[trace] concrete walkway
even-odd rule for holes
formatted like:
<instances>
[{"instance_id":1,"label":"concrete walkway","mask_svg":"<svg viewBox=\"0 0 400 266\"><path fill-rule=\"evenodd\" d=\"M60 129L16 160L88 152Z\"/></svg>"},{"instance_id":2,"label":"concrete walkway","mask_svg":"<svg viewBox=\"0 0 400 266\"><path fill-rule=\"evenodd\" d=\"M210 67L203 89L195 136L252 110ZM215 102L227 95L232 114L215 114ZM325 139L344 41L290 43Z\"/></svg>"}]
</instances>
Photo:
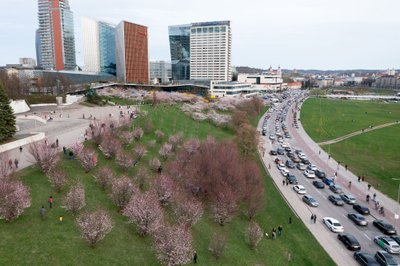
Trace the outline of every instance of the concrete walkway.
<instances>
[{"instance_id":1,"label":"concrete walkway","mask_svg":"<svg viewBox=\"0 0 400 266\"><path fill-rule=\"evenodd\" d=\"M369 128L362 130L353 132L349 134L336 138L332 140L321 142L317 144L321 146L326 145L333 144L358 135L372 131L383 128L399 124L399 122L397 121L395 122L387 123Z\"/></svg>"}]
</instances>

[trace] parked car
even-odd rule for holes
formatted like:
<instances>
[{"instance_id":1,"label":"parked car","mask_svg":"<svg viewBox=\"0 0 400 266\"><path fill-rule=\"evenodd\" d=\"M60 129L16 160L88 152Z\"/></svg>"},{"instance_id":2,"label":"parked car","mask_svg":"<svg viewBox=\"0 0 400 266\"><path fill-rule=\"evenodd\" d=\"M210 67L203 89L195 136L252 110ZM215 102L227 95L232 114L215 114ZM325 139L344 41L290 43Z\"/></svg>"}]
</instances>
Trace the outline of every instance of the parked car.
<instances>
[{"instance_id":1,"label":"parked car","mask_svg":"<svg viewBox=\"0 0 400 266\"><path fill-rule=\"evenodd\" d=\"M396 235L392 235L391 238L394 240L400 245L400 236Z\"/></svg>"},{"instance_id":2,"label":"parked car","mask_svg":"<svg viewBox=\"0 0 400 266\"><path fill-rule=\"evenodd\" d=\"M293 161L291 160L287 160L285 164L286 166L287 167L292 169L295 168L295 165Z\"/></svg>"},{"instance_id":3,"label":"parked car","mask_svg":"<svg viewBox=\"0 0 400 266\"><path fill-rule=\"evenodd\" d=\"M304 195L302 199L306 204L312 207L318 207L319 203L310 195Z\"/></svg>"},{"instance_id":4,"label":"parked car","mask_svg":"<svg viewBox=\"0 0 400 266\"><path fill-rule=\"evenodd\" d=\"M375 254L375 258L377 262L381 265L386 266L397 266L399 265L395 259L387 252L382 250L380 250Z\"/></svg>"},{"instance_id":5,"label":"parked car","mask_svg":"<svg viewBox=\"0 0 400 266\"><path fill-rule=\"evenodd\" d=\"M281 163L279 163L278 162L277 167L279 170L286 169L286 168L285 164Z\"/></svg>"},{"instance_id":6,"label":"parked car","mask_svg":"<svg viewBox=\"0 0 400 266\"><path fill-rule=\"evenodd\" d=\"M281 174L285 177L290 173L289 170L288 171L285 167L284 169L281 169Z\"/></svg>"},{"instance_id":7,"label":"parked car","mask_svg":"<svg viewBox=\"0 0 400 266\"><path fill-rule=\"evenodd\" d=\"M317 169L317 167L313 164L309 164L307 168L308 169L312 171L316 171Z\"/></svg>"},{"instance_id":8,"label":"parked car","mask_svg":"<svg viewBox=\"0 0 400 266\"><path fill-rule=\"evenodd\" d=\"M361 265L370 266L379 266L379 265L372 255L368 253L359 251L355 252L353 256L354 256L355 260Z\"/></svg>"},{"instance_id":9,"label":"parked car","mask_svg":"<svg viewBox=\"0 0 400 266\"><path fill-rule=\"evenodd\" d=\"M310 162L307 158L303 158L305 159L302 159L302 163L307 165L311 163Z\"/></svg>"},{"instance_id":10,"label":"parked car","mask_svg":"<svg viewBox=\"0 0 400 266\"><path fill-rule=\"evenodd\" d=\"M288 146L283 149L287 152L290 152L291 150L292 149Z\"/></svg>"},{"instance_id":11,"label":"parked car","mask_svg":"<svg viewBox=\"0 0 400 266\"><path fill-rule=\"evenodd\" d=\"M387 235L394 235L396 234L396 230L395 229L392 225L385 221L380 219L377 219L373 221L373 225L379 229L382 232Z\"/></svg>"},{"instance_id":12,"label":"parked car","mask_svg":"<svg viewBox=\"0 0 400 266\"><path fill-rule=\"evenodd\" d=\"M339 206L343 206L344 204L343 200L338 196L334 195L329 195L328 198L328 200L332 202L334 205Z\"/></svg>"},{"instance_id":13,"label":"parked car","mask_svg":"<svg viewBox=\"0 0 400 266\"><path fill-rule=\"evenodd\" d=\"M384 250L392 254L399 254L400 252L400 247L398 243L391 238L387 236L377 236L374 238L374 242Z\"/></svg>"},{"instance_id":14,"label":"parked car","mask_svg":"<svg viewBox=\"0 0 400 266\"><path fill-rule=\"evenodd\" d=\"M370 211L368 207L363 206L359 204L354 204L353 207L353 209L360 213L361 214L366 215L370 214Z\"/></svg>"},{"instance_id":15,"label":"parked car","mask_svg":"<svg viewBox=\"0 0 400 266\"><path fill-rule=\"evenodd\" d=\"M364 216L360 214L356 213L349 213L348 216L348 218L354 222L356 224L362 226L367 226L368 223Z\"/></svg>"},{"instance_id":16,"label":"parked car","mask_svg":"<svg viewBox=\"0 0 400 266\"><path fill-rule=\"evenodd\" d=\"M296 156L293 156L291 159L294 161L292 162L299 163L302 161Z\"/></svg>"},{"instance_id":17,"label":"parked car","mask_svg":"<svg viewBox=\"0 0 400 266\"><path fill-rule=\"evenodd\" d=\"M275 140L275 136L272 134L270 134L269 137L270 140Z\"/></svg>"},{"instance_id":18,"label":"parked car","mask_svg":"<svg viewBox=\"0 0 400 266\"><path fill-rule=\"evenodd\" d=\"M316 169L315 174L318 178L322 179L326 177L326 175L324 171L317 170Z\"/></svg>"},{"instance_id":19,"label":"parked car","mask_svg":"<svg viewBox=\"0 0 400 266\"><path fill-rule=\"evenodd\" d=\"M278 147L277 152L279 155L284 155L284 149L280 148L279 149Z\"/></svg>"},{"instance_id":20,"label":"parked car","mask_svg":"<svg viewBox=\"0 0 400 266\"><path fill-rule=\"evenodd\" d=\"M353 195L349 194L341 194L340 196L344 202L351 205L356 203L356 200Z\"/></svg>"},{"instance_id":21,"label":"parked car","mask_svg":"<svg viewBox=\"0 0 400 266\"><path fill-rule=\"evenodd\" d=\"M306 169L304 172L304 176L308 177L306 178L311 178L311 179L315 178L315 175L314 171Z\"/></svg>"},{"instance_id":22,"label":"parked car","mask_svg":"<svg viewBox=\"0 0 400 266\"><path fill-rule=\"evenodd\" d=\"M312 182L315 187L319 189L323 189L325 186L323 182L321 181L316 180Z\"/></svg>"},{"instance_id":23,"label":"parked car","mask_svg":"<svg viewBox=\"0 0 400 266\"><path fill-rule=\"evenodd\" d=\"M345 245L347 249L354 251L357 251L361 249L361 247L358 241L353 235L346 233L339 233L338 235L338 239Z\"/></svg>"},{"instance_id":24,"label":"parked car","mask_svg":"<svg viewBox=\"0 0 400 266\"><path fill-rule=\"evenodd\" d=\"M338 185L334 184L330 186L330 190L335 193L338 194L344 193L343 192L343 191L341 187Z\"/></svg>"},{"instance_id":25,"label":"parked car","mask_svg":"<svg viewBox=\"0 0 400 266\"><path fill-rule=\"evenodd\" d=\"M322 179L325 184L329 186L334 185L334 183L333 179L329 178L324 178Z\"/></svg>"},{"instance_id":26,"label":"parked car","mask_svg":"<svg viewBox=\"0 0 400 266\"><path fill-rule=\"evenodd\" d=\"M327 227L330 231L337 233L338 232L343 232L343 227L339 221L333 218L329 217L325 217L324 219L323 217L323 222Z\"/></svg>"},{"instance_id":27,"label":"parked car","mask_svg":"<svg viewBox=\"0 0 400 266\"><path fill-rule=\"evenodd\" d=\"M297 169L301 170L302 171L306 169L306 165L302 163L298 163L300 164L297 164Z\"/></svg>"},{"instance_id":28,"label":"parked car","mask_svg":"<svg viewBox=\"0 0 400 266\"><path fill-rule=\"evenodd\" d=\"M299 194L306 194L306 188L305 190L304 186L300 185L295 185L294 187L293 185L293 190L297 192Z\"/></svg>"},{"instance_id":29,"label":"parked car","mask_svg":"<svg viewBox=\"0 0 400 266\"><path fill-rule=\"evenodd\" d=\"M270 155L273 155L274 156L278 155L277 151L275 150L270 150Z\"/></svg>"},{"instance_id":30,"label":"parked car","mask_svg":"<svg viewBox=\"0 0 400 266\"><path fill-rule=\"evenodd\" d=\"M278 158L274 158L276 159L274 160L276 164L278 164L283 163L282 159L277 157Z\"/></svg>"}]
</instances>

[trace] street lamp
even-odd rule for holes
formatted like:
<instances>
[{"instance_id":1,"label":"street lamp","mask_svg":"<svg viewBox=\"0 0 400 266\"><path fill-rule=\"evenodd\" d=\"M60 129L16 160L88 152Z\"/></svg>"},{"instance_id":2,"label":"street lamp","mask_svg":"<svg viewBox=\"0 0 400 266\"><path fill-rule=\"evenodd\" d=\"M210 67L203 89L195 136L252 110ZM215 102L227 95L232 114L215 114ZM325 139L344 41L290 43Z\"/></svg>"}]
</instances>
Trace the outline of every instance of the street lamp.
<instances>
[{"instance_id":1,"label":"street lamp","mask_svg":"<svg viewBox=\"0 0 400 266\"><path fill-rule=\"evenodd\" d=\"M400 202L399 203L400 197L400 182L399 183L398 190L397 201L396 212L394 216L395 222L395 229L397 226L397 221L399 218L398 209ZM392 180L399 181L400 181L400 180L399 178L392 178Z\"/></svg>"}]
</instances>

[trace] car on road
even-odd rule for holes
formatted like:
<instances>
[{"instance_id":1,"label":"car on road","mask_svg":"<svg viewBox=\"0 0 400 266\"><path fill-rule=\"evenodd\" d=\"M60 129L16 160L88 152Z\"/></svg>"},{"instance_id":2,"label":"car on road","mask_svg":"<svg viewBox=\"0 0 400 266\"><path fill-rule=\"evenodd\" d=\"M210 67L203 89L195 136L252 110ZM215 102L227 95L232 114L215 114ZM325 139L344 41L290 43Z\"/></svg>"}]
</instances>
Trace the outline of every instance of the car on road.
<instances>
[{"instance_id":1,"label":"car on road","mask_svg":"<svg viewBox=\"0 0 400 266\"><path fill-rule=\"evenodd\" d=\"M306 170L306 165L302 163L298 163L300 164L297 164L297 169L301 170L302 171Z\"/></svg>"},{"instance_id":2,"label":"car on road","mask_svg":"<svg viewBox=\"0 0 400 266\"><path fill-rule=\"evenodd\" d=\"M302 163L307 165L311 163L310 162L307 158L303 158L302 161Z\"/></svg>"},{"instance_id":3,"label":"car on road","mask_svg":"<svg viewBox=\"0 0 400 266\"><path fill-rule=\"evenodd\" d=\"M273 155L274 156L278 155L277 151L275 150L270 150L270 155Z\"/></svg>"},{"instance_id":4,"label":"car on road","mask_svg":"<svg viewBox=\"0 0 400 266\"><path fill-rule=\"evenodd\" d=\"M301 163L301 160L296 156L294 156L291 158L293 162L297 163ZM304 167L303 171L305 169Z\"/></svg>"},{"instance_id":5,"label":"car on road","mask_svg":"<svg viewBox=\"0 0 400 266\"><path fill-rule=\"evenodd\" d=\"M329 230L336 233L343 232L344 230L344 228L343 227L339 221L331 217L324 217L323 219L323 223L326 225Z\"/></svg>"},{"instance_id":6,"label":"car on road","mask_svg":"<svg viewBox=\"0 0 400 266\"><path fill-rule=\"evenodd\" d=\"M379 265L375 259L374 260L374 256L368 253L364 252L362 252L358 251L353 254L354 258L360 265L369 266L379 266Z\"/></svg>"},{"instance_id":7,"label":"car on road","mask_svg":"<svg viewBox=\"0 0 400 266\"><path fill-rule=\"evenodd\" d=\"M294 187L293 185L293 190L297 192L299 194L306 194L306 188L305 190L304 186L300 185L295 185Z\"/></svg>"},{"instance_id":8,"label":"car on road","mask_svg":"<svg viewBox=\"0 0 400 266\"><path fill-rule=\"evenodd\" d=\"M398 243L391 238L387 236L377 236L374 238L374 242L384 250L392 254L399 254L400 252L400 247Z\"/></svg>"},{"instance_id":9,"label":"car on road","mask_svg":"<svg viewBox=\"0 0 400 266\"><path fill-rule=\"evenodd\" d=\"M341 186L334 184L333 185L329 185L331 186L329 187L331 191L337 194L339 194L343 193L343 191L341 187Z\"/></svg>"},{"instance_id":10,"label":"car on road","mask_svg":"<svg viewBox=\"0 0 400 266\"><path fill-rule=\"evenodd\" d=\"M353 207L353 209L360 213L361 214L366 215L370 214L370 211L368 207L363 206L359 204L354 204Z\"/></svg>"},{"instance_id":11,"label":"car on road","mask_svg":"<svg viewBox=\"0 0 400 266\"><path fill-rule=\"evenodd\" d=\"M287 167L292 169L295 168L295 163L291 160L287 160L285 164L286 166Z\"/></svg>"},{"instance_id":12,"label":"car on road","mask_svg":"<svg viewBox=\"0 0 400 266\"><path fill-rule=\"evenodd\" d=\"M287 178L287 182L288 180L290 184L293 184L297 185L298 183L297 178L291 173L289 173L286 178Z\"/></svg>"},{"instance_id":13,"label":"car on road","mask_svg":"<svg viewBox=\"0 0 400 266\"><path fill-rule=\"evenodd\" d=\"M356 203L356 200L353 195L349 194L341 194L340 196L345 203L352 205Z\"/></svg>"},{"instance_id":14,"label":"car on road","mask_svg":"<svg viewBox=\"0 0 400 266\"><path fill-rule=\"evenodd\" d=\"M277 157L278 158L274 158L276 159L274 160L276 164L278 164L283 163L282 159Z\"/></svg>"},{"instance_id":15,"label":"car on road","mask_svg":"<svg viewBox=\"0 0 400 266\"><path fill-rule=\"evenodd\" d=\"M281 163L279 163L278 162L277 167L279 170L286 169L285 164Z\"/></svg>"},{"instance_id":16,"label":"car on road","mask_svg":"<svg viewBox=\"0 0 400 266\"><path fill-rule=\"evenodd\" d=\"M360 214L356 213L349 213L348 216L348 218L354 222L356 224L362 226L367 226L368 224L368 223L364 216Z\"/></svg>"},{"instance_id":17,"label":"car on road","mask_svg":"<svg viewBox=\"0 0 400 266\"><path fill-rule=\"evenodd\" d=\"M316 165L312 164L309 164L307 168L307 169L315 172L317 169Z\"/></svg>"},{"instance_id":18,"label":"car on road","mask_svg":"<svg viewBox=\"0 0 400 266\"><path fill-rule=\"evenodd\" d=\"M278 147L277 152L279 155L284 155L284 149L280 148L279 149Z\"/></svg>"},{"instance_id":19,"label":"car on road","mask_svg":"<svg viewBox=\"0 0 400 266\"><path fill-rule=\"evenodd\" d=\"M270 134L269 137L270 140L275 140L275 136L272 134Z\"/></svg>"},{"instance_id":20,"label":"car on road","mask_svg":"<svg viewBox=\"0 0 400 266\"><path fill-rule=\"evenodd\" d=\"M327 178L323 178L322 180L326 185L330 186L334 184L334 183L333 179L329 178L325 177Z\"/></svg>"},{"instance_id":21,"label":"car on road","mask_svg":"<svg viewBox=\"0 0 400 266\"><path fill-rule=\"evenodd\" d=\"M323 189L325 186L323 182L321 181L316 180L312 182L315 187L319 189Z\"/></svg>"},{"instance_id":22,"label":"car on road","mask_svg":"<svg viewBox=\"0 0 400 266\"><path fill-rule=\"evenodd\" d=\"M288 171L285 167L284 169L281 169L281 174L285 177L290 173L289 170Z\"/></svg>"},{"instance_id":23,"label":"car on road","mask_svg":"<svg viewBox=\"0 0 400 266\"><path fill-rule=\"evenodd\" d=\"M394 227L389 223L385 221L380 219L377 219L373 221L373 225L377 228L382 232L387 235L395 235L396 233L396 231Z\"/></svg>"},{"instance_id":24,"label":"car on road","mask_svg":"<svg viewBox=\"0 0 400 266\"><path fill-rule=\"evenodd\" d=\"M332 202L334 205L339 206L343 206L344 204L343 200L338 196L334 195L329 195L328 198L328 200Z\"/></svg>"},{"instance_id":25,"label":"car on road","mask_svg":"<svg viewBox=\"0 0 400 266\"><path fill-rule=\"evenodd\" d=\"M325 178L326 176L325 172L320 170L316 170L315 173L316 176L321 179Z\"/></svg>"},{"instance_id":26,"label":"car on road","mask_svg":"<svg viewBox=\"0 0 400 266\"><path fill-rule=\"evenodd\" d=\"M281 144L282 149L283 148L284 149L289 147L288 143L284 142Z\"/></svg>"},{"instance_id":27,"label":"car on road","mask_svg":"<svg viewBox=\"0 0 400 266\"><path fill-rule=\"evenodd\" d=\"M396 235L392 235L391 238L394 240L400 245L400 236Z\"/></svg>"},{"instance_id":28,"label":"car on road","mask_svg":"<svg viewBox=\"0 0 400 266\"><path fill-rule=\"evenodd\" d=\"M319 203L310 195L304 195L302 199L304 203L305 202L308 205L312 207L318 207L319 205Z\"/></svg>"},{"instance_id":29,"label":"car on road","mask_svg":"<svg viewBox=\"0 0 400 266\"><path fill-rule=\"evenodd\" d=\"M338 239L345 245L347 249L354 251L358 251L362 248L361 247L358 241L353 235L346 233L339 233L338 235Z\"/></svg>"},{"instance_id":30,"label":"car on road","mask_svg":"<svg viewBox=\"0 0 400 266\"><path fill-rule=\"evenodd\" d=\"M315 174L314 171L307 169L304 171L304 176L307 176L305 177L313 179L315 178Z\"/></svg>"},{"instance_id":31,"label":"car on road","mask_svg":"<svg viewBox=\"0 0 400 266\"><path fill-rule=\"evenodd\" d=\"M378 250L375 255L375 259L380 265L387 266L397 266L399 265L395 259L387 252L383 250Z\"/></svg>"}]
</instances>

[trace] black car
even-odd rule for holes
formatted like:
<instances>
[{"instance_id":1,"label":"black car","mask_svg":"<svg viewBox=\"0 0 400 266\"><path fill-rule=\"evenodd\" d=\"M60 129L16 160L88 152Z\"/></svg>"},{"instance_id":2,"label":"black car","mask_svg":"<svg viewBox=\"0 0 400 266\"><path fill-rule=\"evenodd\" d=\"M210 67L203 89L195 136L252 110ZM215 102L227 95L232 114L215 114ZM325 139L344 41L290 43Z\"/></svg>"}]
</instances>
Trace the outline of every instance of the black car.
<instances>
[{"instance_id":1,"label":"black car","mask_svg":"<svg viewBox=\"0 0 400 266\"><path fill-rule=\"evenodd\" d=\"M297 178L292 174L290 172L287 176L287 180L288 180L290 184L294 184L294 185L298 184Z\"/></svg>"},{"instance_id":2,"label":"black car","mask_svg":"<svg viewBox=\"0 0 400 266\"><path fill-rule=\"evenodd\" d=\"M348 218L354 222L356 224L362 226L367 226L368 223L364 216L360 214L354 213L349 213L348 216Z\"/></svg>"},{"instance_id":3,"label":"black car","mask_svg":"<svg viewBox=\"0 0 400 266\"><path fill-rule=\"evenodd\" d=\"M366 215L370 214L370 211L368 207L363 206L359 204L354 204L353 207L353 209L360 213L361 214Z\"/></svg>"},{"instance_id":4,"label":"black car","mask_svg":"<svg viewBox=\"0 0 400 266\"><path fill-rule=\"evenodd\" d=\"M316 176L321 179L326 177L326 175L324 171L316 170L315 173Z\"/></svg>"},{"instance_id":5,"label":"black car","mask_svg":"<svg viewBox=\"0 0 400 266\"><path fill-rule=\"evenodd\" d=\"M379 265L372 255L368 253L364 252L363 252L358 251L354 253L354 257L357 262L361 265L370 266L379 266Z\"/></svg>"},{"instance_id":6,"label":"black car","mask_svg":"<svg viewBox=\"0 0 400 266\"><path fill-rule=\"evenodd\" d=\"M304 159L302 159L302 163L308 165L310 164L310 161L306 158Z\"/></svg>"},{"instance_id":7,"label":"black car","mask_svg":"<svg viewBox=\"0 0 400 266\"><path fill-rule=\"evenodd\" d=\"M390 237L394 240L400 245L400 236L396 235Z\"/></svg>"},{"instance_id":8,"label":"black car","mask_svg":"<svg viewBox=\"0 0 400 266\"><path fill-rule=\"evenodd\" d=\"M278 155L277 151L275 150L271 150L270 152L270 156L271 155L275 156Z\"/></svg>"},{"instance_id":9,"label":"black car","mask_svg":"<svg viewBox=\"0 0 400 266\"><path fill-rule=\"evenodd\" d=\"M291 150L291 148L290 147L286 147L283 149L287 152L290 152Z\"/></svg>"},{"instance_id":10,"label":"black car","mask_svg":"<svg viewBox=\"0 0 400 266\"><path fill-rule=\"evenodd\" d=\"M291 157L291 159L295 157L295 154L292 152L287 152L286 156L287 155L290 159Z\"/></svg>"},{"instance_id":11,"label":"black car","mask_svg":"<svg viewBox=\"0 0 400 266\"><path fill-rule=\"evenodd\" d=\"M287 167L293 169L295 168L295 163L291 160L287 160L285 164L286 166Z\"/></svg>"},{"instance_id":12,"label":"black car","mask_svg":"<svg viewBox=\"0 0 400 266\"><path fill-rule=\"evenodd\" d=\"M316 188L323 189L325 187L324 183L321 181L319 181L315 180L314 182L313 180L313 184Z\"/></svg>"},{"instance_id":13,"label":"black car","mask_svg":"<svg viewBox=\"0 0 400 266\"><path fill-rule=\"evenodd\" d=\"M278 148L277 151L278 154L280 155L284 155L284 150L282 148Z\"/></svg>"},{"instance_id":14,"label":"black car","mask_svg":"<svg viewBox=\"0 0 400 266\"><path fill-rule=\"evenodd\" d=\"M377 262L381 265L388 266L395 266L399 265L396 261L388 252L381 250L380 250L375 254L375 258Z\"/></svg>"},{"instance_id":15,"label":"black car","mask_svg":"<svg viewBox=\"0 0 400 266\"><path fill-rule=\"evenodd\" d=\"M345 245L347 249L354 251L358 251L362 248L361 247L358 241L353 235L346 233L339 233L338 235L338 239Z\"/></svg>"},{"instance_id":16,"label":"black car","mask_svg":"<svg viewBox=\"0 0 400 266\"><path fill-rule=\"evenodd\" d=\"M338 196L334 195L329 195L328 198L328 200L332 202L334 205L339 206L343 206L344 204L343 200Z\"/></svg>"},{"instance_id":17,"label":"black car","mask_svg":"<svg viewBox=\"0 0 400 266\"><path fill-rule=\"evenodd\" d=\"M382 232L387 235L394 235L396 234L396 230L395 229L392 225L387 222L383 220L378 219L373 221L373 225L379 229Z\"/></svg>"}]
</instances>

